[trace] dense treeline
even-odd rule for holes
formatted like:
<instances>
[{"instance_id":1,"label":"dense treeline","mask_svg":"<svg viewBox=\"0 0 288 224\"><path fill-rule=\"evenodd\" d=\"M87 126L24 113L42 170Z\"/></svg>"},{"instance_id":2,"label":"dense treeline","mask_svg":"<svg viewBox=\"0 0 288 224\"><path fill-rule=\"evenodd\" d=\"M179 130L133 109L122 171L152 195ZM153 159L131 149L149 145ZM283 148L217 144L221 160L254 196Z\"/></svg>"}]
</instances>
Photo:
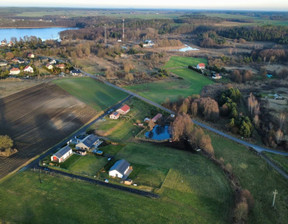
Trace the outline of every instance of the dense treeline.
<instances>
[{"instance_id":1,"label":"dense treeline","mask_svg":"<svg viewBox=\"0 0 288 224\"><path fill-rule=\"evenodd\" d=\"M272 26L268 25L270 26L244 27L236 27L232 28L224 29L217 31L218 35L228 38L234 39L238 39L242 38L248 41L273 41L277 43L284 44L288 44L288 28L284 26Z\"/></svg>"}]
</instances>

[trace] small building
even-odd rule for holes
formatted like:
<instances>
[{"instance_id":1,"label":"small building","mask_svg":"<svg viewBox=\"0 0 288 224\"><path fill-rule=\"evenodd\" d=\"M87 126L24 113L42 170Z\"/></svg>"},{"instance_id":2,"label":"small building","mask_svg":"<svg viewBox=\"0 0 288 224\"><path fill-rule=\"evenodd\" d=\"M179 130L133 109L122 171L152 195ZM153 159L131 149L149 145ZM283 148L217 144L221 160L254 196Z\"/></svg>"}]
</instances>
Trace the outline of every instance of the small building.
<instances>
[{"instance_id":1,"label":"small building","mask_svg":"<svg viewBox=\"0 0 288 224\"><path fill-rule=\"evenodd\" d=\"M110 119L114 119L115 120L119 118L120 116L121 115L117 112L113 112L113 113L109 115Z\"/></svg>"},{"instance_id":2,"label":"small building","mask_svg":"<svg viewBox=\"0 0 288 224\"><path fill-rule=\"evenodd\" d=\"M56 65L57 68L61 69L65 69L65 64L60 64Z\"/></svg>"},{"instance_id":3,"label":"small building","mask_svg":"<svg viewBox=\"0 0 288 224\"><path fill-rule=\"evenodd\" d=\"M62 148L57 152L51 156L51 161L59 163L61 163L68 159L72 154L73 153L71 148L68 145Z\"/></svg>"},{"instance_id":4,"label":"small building","mask_svg":"<svg viewBox=\"0 0 288 224\"><path fill-rule=\"evenodd\" d=\"M0 66L2 67L3 66L7 66L9 64L5 61L0 61Z\"/></svg>"},{"instance_id":5,"label":"small building","mask_svg":"<svg viewBox=\"0 0 288 224\"><path fill-rule=\"evenodd\" d=\"M7 41L3 40L1 42L2 47L3 46L7 45Z\"/></svg>"},{"instance_id":6,"label":"small building","mask_svg":"<svg viewBox=\"0 0 288 224\"><path fill-rule=\"evenodd\" d=\"M11 69L9 74L12 75L17 75L21 73L19 72L21 72L19 68L13 68Z\"/></svg>"},{"instance_id":7,"label":"small building","mask_svg":"<svg viewBox=\"0 0 288 224\"><path fill-rule=\"evenodd\" d=\"M152 120L154 123L158 121L161 117L162 119L162 115L163 114L159 113L157 115L152 118Z\"/></svg>"},{"instance_id":8,"label":"small building","mask_svg":"<svg viewBox=\"0 0 288 224\"><path fill-rule=\"evenodd\" d=\"M205 69L205 64L204 63L200 63L195 67L198 69Z\"/></svg>"},{"instance_id":9,"label":"small building","mask_svg":"<svg viewBox=\"0 0 288 224\"><path fill-rule=\"evenodd\" d=\"M29 58L34 59L35 57L36 56L32 53L30 53L26 56Z\"/></svg>"},{"instance_id":10,"label":"small building","mask_svg":"<svg viewBox=\"0 0 288 224\"><path fill-rule=\"evenodd\" d=\"M70 71L70 74L73 76L78 76L82 75L81 71L76 69L74 69Z\"/></svg>"},{"instance_id":11,"label":"small building","mask_svg":"<svg viewBox=\"0 0 288 224\"><path fill-rule=\"evenodd\" d=\"M145 40L143 46L144 47L153 47L154 46L154 42L151 40Z\"/></svg>"},{"instance_id":12,"label":"small building","mask_svg":"<svg viewBox=\"0 0 288 224\"><path fill-rule=\"evenodd\" d=\"M30 73L34 73L34 69L30 66L26 66L24 69L24 72Z\"/></svg>"},{"instance_id":13,"label":"small building","mask_svg":"<svg viewBox=\"0 0 288 224\"><path fill-rule=\"evenodd\" d=\"M218 73L216 73L212 75L212 79L221 79L223 77Z\"/></svg>"},{"instance_id":14,"label":"small building","mask_svg":"<svg viewBox=\"0 0 288 224\"><path fill-rule=\"evenodd\" d=\"M127 161L123 159L122 159L118 161L110 168L109 172L109 176L113 177L122 178L126 179L133 170L133 169Z\"/></svg>"},{"instance_id":15,"label":"small building","mask_svg":"<svg viewBox=\"0 0 288 224\"><path fill-rule=\"evenodd\" d=\"M49 64L46 64L46 68L50 70L52 70L53 69L53 65Z\"/></svg>"},{"instance_id":16,"label":"small building","mask_svg":"<svg viewBox=\"0 0 288 224\"><path fill-rule=\"evenodd\" d=\"M52 65L57 63L55 59L53 59L48 63Z\"/></svg>"},{"instance_id":17,"label":"small building","mask_svg":"<svg viewBox=\"0 0 288 224\"><path fill-rule=\"evenodd\" d=\"M78 143L76 145L76 149L88 150L92 148L96 148L101 144L102 144L103 141L102 141L95 135L92 134L85 137L85 138Z\"/></svg>"},{"instance_id":18,"label":"small building","mask_svg":"<svg viewBox=\"0 0 288 224\"><path fill-rule=\"evenodd\" d=\"M125 104L126 105L124 105L120 108L117 110L115 111L118 112L120 114L124 115L128 113L130 111L130 107L129 106Z\"/></svg>"}]
</instances>

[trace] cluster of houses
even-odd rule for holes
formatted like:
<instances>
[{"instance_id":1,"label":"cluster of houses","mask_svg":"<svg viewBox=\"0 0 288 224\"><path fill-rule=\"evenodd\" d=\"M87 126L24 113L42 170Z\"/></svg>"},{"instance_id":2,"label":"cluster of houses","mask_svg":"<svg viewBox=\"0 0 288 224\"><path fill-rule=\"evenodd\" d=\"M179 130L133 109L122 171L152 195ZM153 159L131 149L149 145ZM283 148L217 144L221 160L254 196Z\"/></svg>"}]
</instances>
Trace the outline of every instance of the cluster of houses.
<instances>
[{"instance_id":1,"label":"cluster of houses","mask_svg":"<svg viewBox=\"0 0 288 224\"><path fill-rule=\"evenodd\" d=\"M1 46L6 46L10 47L13 46L13 42L11 40L9 43L5 40L2 40L1 42Z\"/></svg>"},{"instance_id":2,"label":"cluster of houses","mask_svg":"<svg viewBox=\"0 0 288 224\"><path fill-rule=\"evenodd\" d=\"M110 119L114 119L115 120L119 118L121 116L119 115L124 115L128 113L130 111L130 107L129 106L125 104L126 105L124 105L120 108L115 111L109 115Z\"/></svg>"},{"instance_id":3,"label":"cluster of houses","mask_svg":"<svg viewBox=\"0 0 288 224\"><path fill-rule=\"evenodd\" d=\"M211 73L211 78L217 80L221 79L222 77L220 73L217 73L213 71ZM203 72L205 69L206 68L205 63L199 63L198 65L197 63L196 69L201 70L201 71L203 75Z\"/></svg>"},{"instance_id":4,"label":"cluster of houses","mask_svg":"<svg viewBox=\"0 0 288 224\"><path fill-rule=\"evenodd\" d=\"M76 137L67 142L67 145L63 147L51 156L51 160L52 162L61 163L67 160L73 153L74 150L74 152L81 155L86 155L87 151L91 151L98 148L98 147L104 142L95 135L92 134L88 135L83 137L85 138L78 138ZM73 150L72 149L70 146L71 144L75 144L75 149Z\"/></svg>"}]
</instances>

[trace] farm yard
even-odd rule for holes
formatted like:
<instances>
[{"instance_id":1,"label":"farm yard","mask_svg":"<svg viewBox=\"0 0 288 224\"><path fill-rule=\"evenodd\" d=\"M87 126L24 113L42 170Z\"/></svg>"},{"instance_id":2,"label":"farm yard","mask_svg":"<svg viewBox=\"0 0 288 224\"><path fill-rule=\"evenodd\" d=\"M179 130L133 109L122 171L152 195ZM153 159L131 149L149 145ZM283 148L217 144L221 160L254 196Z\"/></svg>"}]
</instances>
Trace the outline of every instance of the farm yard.
<instances>
[{"instance_id":1,"label":"farm yard","mask_svg":"<svg viewBox=\"0 0 288 224\"><path fill-rule=\"evenodd\" d=\"M104 110L121 100L122 100L129 95L112 87L106 85L100 82L90 78L84 77L86 78L76 78L60 79L53 82L69 93L85 103L92 107L99 112Z\"/></svg>"},{"instance_id":2,"label":"farm yard","mask_svg":"<svg viewBox=\"0 0 288 224\"><path fill-rule=\"evenodd\" d=\"M18 153L15 154L8 158L0 157L0 179L32 158L46 150L75 131L96 116L96 111L86 105L55 85L53 84L41 84L1 99L0 102L0 126L1 134L7 134L14 140Z\"/></svg>"},{"instance_id":3,"label":"farm yard","mask_svg":"<svg viewBox=\"0 0 288 224\"><path fill-rule=\"evenodd\" d=\"M43 183L39 184L38 173L27 171L20 173L0 184L0 216L2 220L14 222L44 222L49 221L52 215L57 215L57 223L79 220L83 223L95 222L100 223L115 223L115 221L122 223L144 222L155 223L170 222L193 223L229 223L230 209L233 204L232 193L223 172L207 159L199 155L162 146L144 143L140 144L129 143L125 146L109 146L108 150L116 152L115 159L123 158L130 162L135 170L130 175L137 181L139 189L149 187L161 195L159 199L151 199L124 192L56 176L47 175L44 171L41 175ZM36 215L27 215L28 211ZM69 199L69 206L66 205ZM129 213L134 215L125 215ZM8 193L5 189L9 189Z\"/></svg>"},{"instance_id":4,"label":"farm yard","mask_svg":"<svg viewBox=\"0 0 288 224\"><path fill-rule=\"evenodd\" d=\"M207 62L207 60L202 58L195 58L181 57L175 56L170 58L170 59L163 67L173 74L175 77L165 80L156 81L151 83L139 84L124 87L125 88L158 103L163 103L168 99L171 101L175 101L180 97L186 97L195 94L199 94L204 86L209 85L214 83L212 80L194 71L187 68L189 64L190 65L196 66L198 63Z\"/></svg>"}]
</instances>

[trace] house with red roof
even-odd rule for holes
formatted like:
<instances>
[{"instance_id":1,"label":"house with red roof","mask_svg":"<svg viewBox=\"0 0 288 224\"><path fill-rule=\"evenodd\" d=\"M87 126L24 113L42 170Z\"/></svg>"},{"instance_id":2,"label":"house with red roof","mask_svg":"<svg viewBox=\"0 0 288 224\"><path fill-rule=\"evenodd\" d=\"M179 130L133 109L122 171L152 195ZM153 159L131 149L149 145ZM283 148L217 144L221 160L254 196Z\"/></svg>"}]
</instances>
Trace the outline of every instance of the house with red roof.
<instances>
[{"instance_id":1,"label":"house with red roof","mask_svg":"<svg viewBox=\"0 0 288 224\"><path fill-rule=\"evenodd\" d=\"M56 67L61 69L65 69L65 64L57 64Z\"/></svg>"},{"instance_id":2,"label":"house with red roof","mask_svg":"<svg viewBox=\"0 0 288 224\"><path fill-rule=\"evenodd\" d=\"M130 107L129 106L125 104L126 105L124 105L116 111L118 112L118 113L123 115L127 114L130 110Z\"/></svg>"},{"instance_id":3,"label":"house with red roof","mask_svg":"<svg viewBox=\"0 0 288 224\"><path fill-rule=\"evenodd\" d=\"M30 66L29 65L24 68L24 72L30 73L34 73L34 69Z\"/></svg>"},{"instance_id":4,"label":"house with red roof","mask_svg":"<svg viewBox=\"0 0 288 224\"><path fill-rule=\"evenodd\" d=\"M21 73L19 72L21 72L19 68L13 68L11 69L9 74L12 75L17 75Z\"/></svg>"},{"instance_id":5,"label":"house with red roof","mask_svg":"<svg viewBox=\"0 0 288 224\"><path fill-rule=\"evenodd\" d=\"M196 68L199 69L205 69L205 64L203 63L199 63Z\"/></svg>"},{"instance_id":6,"label":"house with red roof","mask_svg":"<svg viewBox=\"0 0 288 224\"><path fill-rule=\"evenodd\" d=\"M27 56L27 57L32 59L36 57L35 56L33 53L29 53Z\"/></svg>"}]
</instances>

